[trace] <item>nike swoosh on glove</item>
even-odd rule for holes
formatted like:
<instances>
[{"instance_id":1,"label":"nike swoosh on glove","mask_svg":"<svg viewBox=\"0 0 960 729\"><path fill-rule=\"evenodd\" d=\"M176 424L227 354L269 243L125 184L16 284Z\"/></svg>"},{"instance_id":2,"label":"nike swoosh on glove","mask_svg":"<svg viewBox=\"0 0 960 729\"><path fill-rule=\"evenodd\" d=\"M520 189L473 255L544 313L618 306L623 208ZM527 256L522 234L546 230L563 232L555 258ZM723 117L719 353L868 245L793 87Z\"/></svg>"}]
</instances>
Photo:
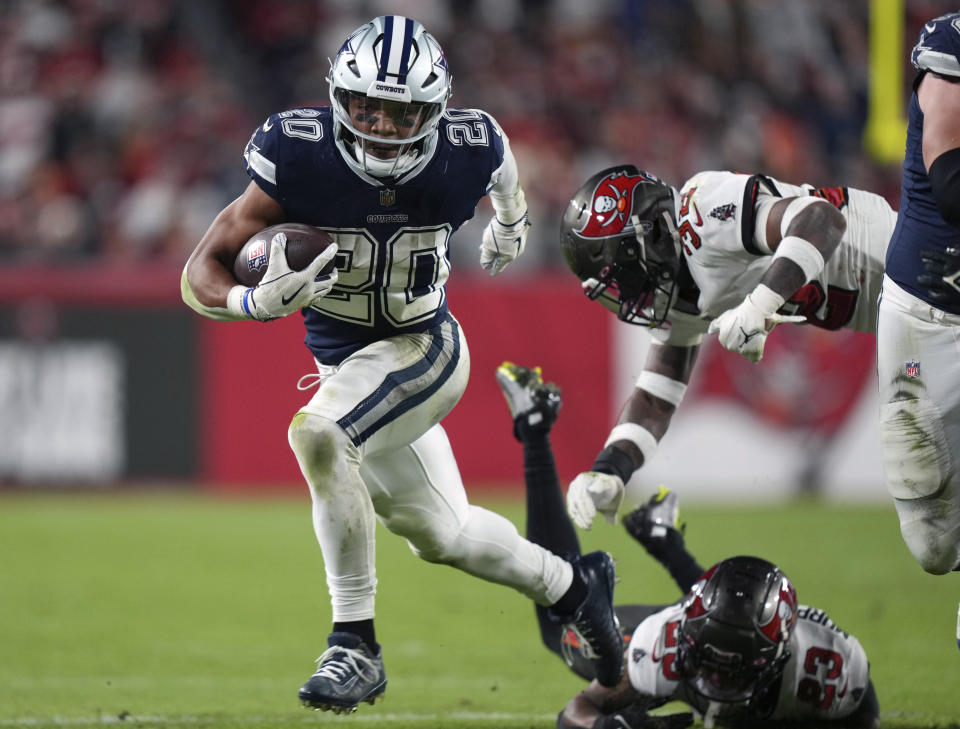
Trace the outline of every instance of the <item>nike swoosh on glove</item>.
<instances>
[{"instance_id":1,"label":"nike swoosh on glove","mask_svg":"<svg viewBox=\"0 0 960 729\"><path fill-rule=\"evenodd\" d=\"M616 515L624 496L624 483L618 476L594 471L580 473L571 483L567 492L567 511L575 525L584 530L590 530L598 510L610 524L616 523Z\"/></svg>"},{"instance_id":2,"label":"nike swoosh on glove","mask_svg":"<svg viewBox=\"0 0 960 729\"><path fill-rule=\"evenodd\" d=\"M720 343L725 349L739 353L754 363L758 363L762 358L767 336L777 323L806 321L806 317L800 316L781 315L776 312L785 302L784 298L765 285L760 283L737 307L724 312L710 323L707 333L718 333Z\"/></svg>"},{"instance_id":3,"label":"nike swoosh on glove","mask_svg":"<svg viewBox=\"0 0 960 729\"><path fill-rule=\"evenodd\" d=\"M503 224L494 216L484 230L480 247L480 263L482 268L490 271L492 276L498 275L506 266L523 252L530 224L525 213L518 222L510 225Z\"/></svg>"},{"instance_id":4,"label":"nike swoosh on glove","mask_svg":"<svg viewBox=\"0 0 960 729\"><path fill-rule=\"evenodd\" d=\"M280 231L271 238L271 249L267 268L260 283L255 287L246 290L243 295L243 308L251 317L260 321L268 321L282 317L311 305L330 292L338 280L338 272L334 268L330 274L320 275L320 270L332 260L338 251L337 244L330 244L306 267L300 271L290 269L286 256L286 235Z\"/></svg>"}]
</instances>

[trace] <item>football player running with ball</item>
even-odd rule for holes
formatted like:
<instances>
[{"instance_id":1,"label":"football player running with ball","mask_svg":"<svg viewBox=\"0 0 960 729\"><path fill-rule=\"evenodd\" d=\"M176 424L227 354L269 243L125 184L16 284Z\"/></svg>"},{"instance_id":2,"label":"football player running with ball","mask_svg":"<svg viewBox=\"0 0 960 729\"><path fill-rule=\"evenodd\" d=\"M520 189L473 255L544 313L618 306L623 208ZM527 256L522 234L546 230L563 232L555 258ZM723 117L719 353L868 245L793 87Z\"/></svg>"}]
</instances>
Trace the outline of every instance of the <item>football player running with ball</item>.
<instances>
[{"instance_id":1,"label":"football player running with ball","mask_svg":"<svg viewBox=\"0 0 960 729\"><path fill-rule=\"evenodd\" d=\"M561 247L568 266L580 278L585 293L614 312L622 321L649 327L654 340L633 391L590 470L577 476L568 488L567 505L575 525L588 530L598 511L613 523L628 480L653 454L685 392L704 334L717 332L721 345L759 363L769 331L778 323L803 321L816 327L874 332L885 253L898 216L881 196L855 189L796 186L763 176L716 171L699 172L678 190L630 164L599 171L579 187L562 220Z\"/></svg>"},{"instance_id":2,"label":"football player running with ball","mask_svg":"<svg viewBox=\"0 0 960 729\"><path fill-rule=\"evenodd\" d=\"M670 605L618 605L616 609L628 641L624 657L628 667L619 686L608 688L594 682L572 699L557 718L557 729L682 729L693 722L693 713L653 714L649 711L670 701L683 701L707 727L855 727L873 729L879 725L879 706L865 651L856 638L837 627L824 611L799 604L792 583L776 565L757 557L741 556L725 559L705 571L685 548L682 526L678 528L678 497L661 486L658 494L623 519L628 532L669 571L685 597ZM540 371L505 362L496 373L513 419L514 436L522 443L527 503L527 538L569 559L579 554L579 538L566 512L549 437L561 407L560 390L552 383L544 383ZM552 621L543 609L536 609L543 644L561 656L575 673L589 680L591 671L575 648L579 637Z\"/></svg>"},{"instance_id":3,"label":"football player running with ball","mask_svg":"<svg viewBox=\"0 0 960 729\"><path fill-rule=\"evenodd\" d=\"M523 251L527 228L527 208L508 140L493 118L478 109L447 109L452 80L441 47L419 22L399 16L383 16L360 27L343 42L328 76L331 106L297 108L270 116L254 133L243 155L251 181L244 193L218 215L187 262L181 284L185 301L202 315L221 320L270 320L303 310L307 345L319 368L311 381L318 389L289 425L289 441L312 494L314 529L322 551L334 622L315 674L299 689L300 702L311 708L348 712L383 695L387 681L374 626L376 578L374 539L377 517L426 561L450 565L488 581L512 587L549 610L553 618L583 636L598 679L611 686L620 679L622 640L612 609L614 570L609 555L598 551L567 561L523 539L509 520L468 503L454 455L440 422L462 395L468 379L469 355L464 334L446 304L449 236L471 217L479 201L489 192L495 214L481 237L480 264L494 276ZM322 227L335 241L301 272L288 269L282 233L273 238L266 272L257 287L239 286L231 272L232 263L248 237L282 221ZM316 276L333 259L337 271Z\"/></svg>"},{"instance_id":4,"label":"football player running with ball","mask_svg":"<svg viewBox=\"0 0 960 729\"><path fill-rule=\"evenodd\" d=\"M900 216L888 252L879 311L877 354L880 397L880 427L886 485L896 504L902 535L909 549L924 570L935 575L960 570L960 386L960 132L960 13L955 12L927 22L911 55L917 72L909 105L906 150L902 170ZM960 617L956 636L960 648Z\"/></svg>"}]
</instances>

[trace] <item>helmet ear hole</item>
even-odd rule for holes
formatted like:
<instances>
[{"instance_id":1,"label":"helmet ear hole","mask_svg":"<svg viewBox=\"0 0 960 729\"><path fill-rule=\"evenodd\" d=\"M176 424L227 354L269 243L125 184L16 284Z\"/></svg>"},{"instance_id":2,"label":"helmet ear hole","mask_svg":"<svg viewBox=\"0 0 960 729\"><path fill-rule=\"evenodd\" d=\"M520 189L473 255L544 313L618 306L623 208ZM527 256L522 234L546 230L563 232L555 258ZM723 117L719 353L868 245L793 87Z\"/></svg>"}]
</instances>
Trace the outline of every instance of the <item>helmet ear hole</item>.
<instances>
[{"instance_id":1,"label":"helmet ear hole","mask_svg":"<svg viewBox=\"0 0 960 729\"><path fill-rule=\"evenodd\" d=\"M617 257L617 263L621 265L630 265L641 261L640 248L638 244L627 239L623 241L619 247Z\"/></svg>"}]
</instances>

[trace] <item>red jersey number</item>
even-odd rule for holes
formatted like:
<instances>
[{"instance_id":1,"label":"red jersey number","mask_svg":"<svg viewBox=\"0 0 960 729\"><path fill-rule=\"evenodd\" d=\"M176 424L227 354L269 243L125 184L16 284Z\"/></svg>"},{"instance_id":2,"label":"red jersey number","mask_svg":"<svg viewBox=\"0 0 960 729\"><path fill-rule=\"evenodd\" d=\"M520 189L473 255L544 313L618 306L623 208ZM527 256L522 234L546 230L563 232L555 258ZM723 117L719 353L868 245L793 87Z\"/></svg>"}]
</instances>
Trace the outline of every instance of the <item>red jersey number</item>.
<instances>
[{"instance_id":1,"label":"red jersey number","mask_svg":"<svg viewBox=\"0 0 960 729\"><path fill-rule=\"evenodd\" d=\"M682 221L678 228L678 232L685 254L689 256L697 249L700 248L702 243L699 234L695 231L692 223L687 219L690 209L690 203L692 195L696 191L697 187L692 187L681 196L679 213L679 217Z\"/></svg>"},{"instance_id":2,"label":"red jersey number","mask_svg":"<svg viewBox=\"0 0 960 729\"><path fill-rule=\"evenodd\" d=\"M818 708L823 710L828 709L836 698L838 689L836 680L841 676L843 659L840 654L823 648L813 647L808 650L803 665L804 671L814 677L805 677L799 681L797 688L797 697L802 701L814 704ZM822 673L822 679L816 677Z\"/></svg>"},{"instance_id":3,"label":"red jersey number","mask_svg":"<svg viewBox=\"0 0 960 729\"><path fill-rule=\"evenodd\" d=\"M666 623L664 631L664 639L665 653L662 659L662 671L667 680L678 681L682 678L679 672L675 668L677 640L677 631L679 624L679 620Z\"/></svg>"}]
</instances>

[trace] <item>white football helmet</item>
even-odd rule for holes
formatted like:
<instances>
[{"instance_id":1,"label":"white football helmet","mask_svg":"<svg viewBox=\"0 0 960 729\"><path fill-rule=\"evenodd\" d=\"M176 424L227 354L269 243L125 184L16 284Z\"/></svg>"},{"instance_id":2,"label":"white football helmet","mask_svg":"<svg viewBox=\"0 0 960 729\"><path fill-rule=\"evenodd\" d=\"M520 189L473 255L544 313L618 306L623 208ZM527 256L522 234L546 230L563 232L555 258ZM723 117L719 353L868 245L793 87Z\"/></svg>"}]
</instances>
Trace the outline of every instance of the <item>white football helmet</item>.
<instances>
[{"instance_id":1,"label":"white football helmet","mask_svg":"<svg viewBox=\"0 0 960 729\"><path fill-rule=\"evenodd\" d=\"M442 48L420 23L409 18L393 15L378 17L353 32L343 44L331 65L328 81L334 121L335 142L346 162L357 171L378 177L403 175L432 154L437 142L437 127L451 92L451 78Z\"/></svg>"}]
</instances>

